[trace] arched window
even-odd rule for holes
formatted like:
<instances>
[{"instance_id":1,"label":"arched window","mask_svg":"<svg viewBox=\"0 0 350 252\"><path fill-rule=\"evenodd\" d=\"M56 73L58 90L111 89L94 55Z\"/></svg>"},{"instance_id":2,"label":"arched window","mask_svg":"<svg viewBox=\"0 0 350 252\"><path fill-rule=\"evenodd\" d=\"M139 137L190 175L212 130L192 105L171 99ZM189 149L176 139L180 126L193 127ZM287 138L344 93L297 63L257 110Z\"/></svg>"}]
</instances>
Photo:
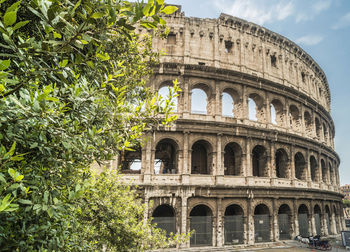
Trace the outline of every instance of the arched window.
<instances>
[{"instance_id":1,"label":"arched window","mask_svg":"<svg viewBox=\"0 0 350 252\"><path fill-rule=\"evenodd\" d=\"M328 130L325 124L323 124L323 128L324 138L324 142L327 143L328 143Z\"/></svg>"},{"instance_id":2,"label":"arched window","mask_svg":"<svg viewBox=\"0 0 350 252\"><path fill-rule=\"evenodd\" d=\"M265 147L264 147L260 145L256 145L252 151L252 156L253 172L253 176L263 177L267 177L269 176L267 167L266 162L267 164L267 155Z\"/></svg>"},{"instance_id":3,"label":"arched window","mask_svg":"<svg viewBox=\"0 0 350 252\"><path fill-rule=\"evenodd\" d=\"M153 219L152 218L152 223L156 223L156 227L162 229L166 231L167 236L170 236L171 233L176 233L176 223L175 210L170 206L166 204L164 204L159 206L154 210L152 215Z\"/></svg>"},{"instance_id":4,"label":"arched window","mask_svg":"<svg viewBox=\"0 0 350 252\"><path fill-rule=\"evenodd\" d=\"M271 103L270 105L271 117L271 123L273 124L280 125L280 127L283 123L284 118L283 105L278 99L274 99Z\"/></svg>"},{"instance_id":5,"label":"arched window","mask_svg":"<svg viewBox=\"0 0 350 252\"><path fill-rule=\"evenodd\" d=\"M211 145L207 142L203 140L202 140L195 142L192 147L192 158L191 173L194 174L210 174L210 166L212 162L212 150Z\"/></svg>"},{"instance_id":6,"label":"arched window","mask_svg":"<svg viewBox=\"0 0 350 252\"><path fill-rule=\"evenodd\" d=\"M178 148L176 143L171 139L163 139L157 144L155 152L154 169L154 173L157 174L173 174L177 173L177 150Z\"/></svg>"},{"instance_id":7,"label":"arched window","mask_svg":"<svg viewBox=\"0 0 350 252\"><path fill-rule=\"evenodd\" d=\"M141 159L142 161L141 154L141 149L137 147L135 151L126 151L121 153L121 172L127 174L140 174L141 172Z\"/></svg>"},{"instance_id":8,"label":"arched window","mask_svg":"<svg viewBox=\"0 0 350 252\"><path fill-rule=\"evenodd\" d=\"M194 232L192 236L191 237L190 242L191 246L211 246L212 244L212 212L210 208L205 205L197 205L191 210L190 215L190 230L194 230Z\"/></svg>"},{"instance_id":9,"label":"arched window","mask_svg":"<svg viewBox=\"0 0 350 252\"><path fill-rule=\"evenodd\" d=\"M266 242L270 241L270 221L269 210L267 206L263 204L259 204L261 205L256 206L254 212L254 218L255 238L255 242Z\"/></svg>"},{"instance_id":10,"label":"arched window","mask_svg":"<svg viewBox=\"0 0 350 252\"><path fill-rule=\"evenodd\" d=\"M255 93L251 94L250 94L248 98L248 108L249 112L248 117L249 115L249 120L256 121L262 121L264 118L263 101L261 97L257 94L253 94Z\"/></svg>"},{"instance_id":11,"label":"arched window","mask_svg":"<svg viewBox=\"0 0 350 252\"><path fill-rule=\"evenodd\" d=\"M290 126L295 129L298 129L299 125L300 127L299 116L299 110L295 105L291 105L289 109Z\"/></svg>"},{"instance_id":12,"label":"arched window","mask_svg":"<svg viewBox=\"0 0 350 252\"><path fill-rule=\"evenodd\" d=\"M327 229L329 235L332 234L331 229L331 223L330 219L331 217L331 213L328 205L326 205L325 208L325 214Z\"/></svg>"},{"instance_id":13,"label":"arched window","mask_svg":"<svg viewBox=\"0 0 350 252\"><path fill-rule=\"evenodd\" d=\"M319 180L318 167L316 159L314 156L310 156L310 163L311 175L311 179L312 181L316 181L318 182Z\"/></svg>"},{"instance_id":14,"label":"arched window","mask_svg":"<svg viewBox=\"0 0 350 252\"><path fill-rule=\"evenodd\" d=\"M222 97L222 115L225 116L230 117L234 117L234 100L232 96L228 93L227 92L223 92Z\"/></svg>"},{"instance_id":15,"label":"arched window","mask_svg":"<svg viewBox=\"0 0 350 252\"><path fill-rule=\"evenodd\" d=\"M308 237L309 235L309 215L308 208L306 207L307 206L303 204L299 206L298 211L299 232L299 234L303 237Z\"/></svg>"},{"instance_id":16,"label":"arched window","mask_svg":"<svg viewBox=\"0 0 350 252\"><path fill-rule=\"evenodd\" d=\"M310 113L307 111L305 111L304 114L305 130L307 135L310 135L308 136L312 135L312 121Z\"/></svg>"},{"instance_id":17,"label":"arched window","mask_svg":"<svg viewBox=\"0 0 350 252\"><path fill-rule=\"evenodd\" d=\"M169 98L169 96L171 93L174 94L174 88L170 86L163 86L163 87L159 89L158 94L161 95L162 98L167 99ZM177 97L171 97L173 98L169 101L174 105L171 106L174 112L177 112L177 106L178 102ZM164 102L160 105L163 109L165 106L165 102Z\"/></svg>"},{"instance_id":18,"label":"arched window","mask_svg":"<svg viewBox=\"0 0 350 252\"><path fill-rule=\"evenodd\" d=\"M288 156L285 150L281 148L276 151L275 158L276 172L276 176L279 178L289 178L289 161Z\"/></svg>"},{"instance_id":19,"label":"arched window","mask_svg":"<svg viewBox=\"0 0 350 252\"><path fill-rule=\"evenodd\" d=\"M207 96L206 92L201 89L197 88L193 88L195 89L192 89L191 102L191 111L192 113L201 114L207 114L207 102L208 104Z\"/></svg>"},{"instance_id":20,"label":"arched window","mask_svg":"<svg viewBox=\"0 0 350 252\"><path fill-rule=\"evenodd\" d=\"M296 153L294 157L295 169L295 177L298 179L302 180L306 180L306 164L305 159L302 153L298 152L299 153Z\"/></svg>"},{"instance_id":21,"label":"arched window","mask_svg":"<svg viewBox=\"0 0 350 252\"><path fill-rule=\"evenodd\" d=\"M314 207L314 217L315 221L316 233L317 235L321 235L321 210L319 206L319 205L316 204Z\"/></svg>"},{"instance_id":22,"label":"arched window","mask_svg":"<svg viewBox=\"0 0 350 252\"><path fill-rule=\"evenodd\" d=\"M233 244L242 244L243 242L243 238L244 222L243 209L238 205L235 204L228 206L225 211L224 222L224 237L225 243L226 245Z\"/></svg>"},{"instance_id":23,"label":"arched window","mask_svg":"<svg viewBox=\"0 0 350 252\"><path fill-rule=\"evenodd\" d=\"M257 108L256 104L254 100L250 98L248 98L248 102L249 114L249 120L256 121L257 121Z\"/></svg>"},{"instance_id":24,"label":"arched window","mask_svg":"<svg viewBox=\"0 0 350 252\"><path fill-rule=\"evenodd\" d=\"M330 181L332 185L335 185L337 183L335 179L335 173L332 165L329 164L330 177Z\"/></svg>"},{"instance_id":25,"label":"arched window","mask_svg":"<svg viewBox=\"0 0 350 252\"><path fill-rule=\"evenodd\" d=\"M328 173L326 165L324 160L322 159L321 158L321 163L322 175L322 179L324 183L328 183Z\"/></svg>"},{"instance_id":26,"label":"arched window","mask_svg":"<svg viewBox=\"0 0 350 252\"><path fill-rule=\"evenodd\" d=\"M291 239L292 227L291 223L292 219L291 216L291 212L290 207L286 204L282 204L284 205L281 205L278 211L278 216L279 234L280 240L287 240Z\"/></svg>"},{"instance_id":27,"label":"arched window","mask_svg":"<svg viewBox=\"0 0 350 252\"><path fill-rule=\"evenodd\" d=\"M315 126L316 134L317 138L321 139L320 138L321 134L321 125L318 118L315 118Z\"/></svg>"},{"instance_id":28,"label":"arched window","mask_svg":"<svg viewBox=\"0 0 350 252\"><path fill-rule=\"evenodd\" d=\"M240 146L236 143L230 143L225 146L224 153L224 174L227 175L241 175L241 159L242 151Z\"/></svg>"}]
</instances>

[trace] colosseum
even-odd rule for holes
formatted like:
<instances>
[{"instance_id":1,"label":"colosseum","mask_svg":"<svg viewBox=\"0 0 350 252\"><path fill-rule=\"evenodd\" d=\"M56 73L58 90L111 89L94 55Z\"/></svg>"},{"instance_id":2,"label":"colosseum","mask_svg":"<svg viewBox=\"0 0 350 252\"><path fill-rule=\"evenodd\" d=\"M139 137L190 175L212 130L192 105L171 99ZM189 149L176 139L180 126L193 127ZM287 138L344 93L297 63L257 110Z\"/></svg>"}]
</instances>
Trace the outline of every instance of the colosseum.
<instances>
[{"instance_id":1,"label":"colosseum","mask_svg":"<svg viewBox=\"0 0 350 252\"><path fill-rule=\"evenodd\" d=\"M337 235L344 227L338 169L340 160L334 149L334 124L330 114L330 90L325 74L316 62L302 49L292 41L263 27L223 13L216 19L185 17L184 13L180 10L166 18L170 32L166 40L153 38L154 49L166 52L149 83L152 89L161 92L168 89L174 79L178 80L181 90L176 102L176 112L178 119L173 126L145 133L146 143L139 151L125 153L123 160L117 160L112 165L121 167L124 180L129 181L141 190L148 210L144 218L153 217L153 221L168 232L179 233L195 230L192 237L184 246L241 246L292 239L296 235Z\"/></svg>"}]
</instances>

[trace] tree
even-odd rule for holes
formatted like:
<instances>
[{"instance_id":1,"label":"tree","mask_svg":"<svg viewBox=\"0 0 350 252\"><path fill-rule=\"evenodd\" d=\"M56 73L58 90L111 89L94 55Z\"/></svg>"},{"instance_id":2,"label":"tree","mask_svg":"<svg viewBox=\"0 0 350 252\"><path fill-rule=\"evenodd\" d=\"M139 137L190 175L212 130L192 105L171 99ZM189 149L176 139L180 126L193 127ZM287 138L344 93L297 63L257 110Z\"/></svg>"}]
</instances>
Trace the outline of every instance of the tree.
<instances>
[{"instance_id":1,"label":"tree","mask_svg":"<svg viewBox=\"0 0 350 252\"><path fill-rule=\"evenodd\" d=\"M177 7L164 6L164 0L150 0L147 4L116 0L24 0L15 2L0 0L0 32L0 141L0 247L5 251L59 250L86 251L99 249L104 246L111 250L125 251L135 247L142 249L165 245L164 235L146 223L139 225L141 207L130 205L130 218L123 223L114 223L121 214L105 208L116 200L120 205L133 203L134 197L128 188L116 184L110 196L106 193L113 184L110 180L100 180L106 177L105 173L95 179L90 170L91 163L95 161L100 163L113 157L120 151L130 150L142 140L142 132L160 124L166 124L176 119L171 113L171 96L162 107L157 103L160 98L144 86L159 56L151 50L151 38L147 35L137 35L134 31L136 26L151 29L158 35L157 26L166 24L159 14L171 14ZM91 211L84 212L91 202L96 203L98 214ZM116 238L120 234L131 235L129 240ZM104 216L101 220L94 220L95 216ZM94 219L90 224L85 221L90 218ZM105 236L108 229L112 232ZM101 204L97 204L101 195ZM136 227L140 233L134 233ZM118 196L124 197L124 202ZM113 225L107 225L110 220Z\"/></svg>"}]
</instances>

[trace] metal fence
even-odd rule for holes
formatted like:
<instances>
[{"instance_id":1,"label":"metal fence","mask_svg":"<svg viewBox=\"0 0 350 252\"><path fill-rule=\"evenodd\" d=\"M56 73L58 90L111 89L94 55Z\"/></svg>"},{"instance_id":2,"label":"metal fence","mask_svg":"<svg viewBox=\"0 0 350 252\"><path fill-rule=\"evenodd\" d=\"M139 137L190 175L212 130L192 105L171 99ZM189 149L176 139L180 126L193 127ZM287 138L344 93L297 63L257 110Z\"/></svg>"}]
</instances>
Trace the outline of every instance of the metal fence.
<instances>
[{"instance_id":1,"label":"metal fence","mask_svg":"<svg viewBox=\"0 0 350 252\"><path fill-rule=\"evenodd\" d=\"M262 215L255 215L254 218L255 236L255 242L266 242L270 241L270 219L269 215L265 214L260 214Z\"/></svg>"},{"instance_id":2,"label":"metal fence","mask_svg":"<svg viewBox=\"0 0 350 252\"><path fill-rule=\"evenodd\" d=\"M171 233L176 233L176 224L175 217L154 217L152 221L152 222L157 224L157 228L160 228L166 231L168 237L170 234Z\"/></svg>"},{"instance_id":3,"label":"metal fence","mask_svg":"<svg viewBox=\"0 0 350 252\"><path fill-rule=\"evenodd\" d=\"M190 231L194 230L194 232L192 236L191 237L190 242L191 246L213 245L212 244L212 217L210 216L193 216L191 217L190 218Z\"/></svg>"},{"instance_id":4,"label":"metal fence","mask_svg":"<svg viewBox=\"0 0 350 252\"><path fill-rule=\"evenodd\" d=\"M290 219L288 214L279 214L278 216L279 230L279 234L280 240L286 240L291 239L290 230Z\"/></svg>"},{"instance_id":5,"label":"metal fence","mask_svg":"<svg viewBox=\"0 0 350 252\"><path fill-rule=\"evenodd\" d=\"M308 222L308 214L304 213L300 213L299 215L298 213L299 232L299 234L304 237L308 237L309 236L308 225L309 227Z\"/></svg>"},{"instance_id":6,"label":"metal fence","mask_svg":"<svg viewBox=\"0 0 350 252\"><path fill-rule=\"evenodd\" d=\"M317 235L321 235L321 226L320 215L317 213L315 213L314 216L315 221L316 233Z\"/></svg>"},{"instance_id":7,"label":"metal fence","mask_svg":"<svg viewBox=\"0 0 350 252\"><path fill-rule=\"evenodd\" d=\"M243 243L243 235L244 231L243 220L243 215L233 215L231 216L225 216L224 219L224 232L225 244L239 244Z\"/></svg>"}]
</instances>

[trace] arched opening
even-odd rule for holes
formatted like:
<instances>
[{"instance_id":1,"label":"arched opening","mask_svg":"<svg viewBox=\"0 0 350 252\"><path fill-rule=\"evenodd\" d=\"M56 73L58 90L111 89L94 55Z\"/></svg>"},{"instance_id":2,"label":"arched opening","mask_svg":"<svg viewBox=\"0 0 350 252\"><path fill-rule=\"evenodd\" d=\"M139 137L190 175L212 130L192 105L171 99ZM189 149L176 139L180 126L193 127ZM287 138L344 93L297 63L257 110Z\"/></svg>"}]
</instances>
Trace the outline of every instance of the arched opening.
<instances>
[{"instance_id":1,"label":"arched opening","mask_svg":"<svg viewBox=\"0 0 350 252\"><path fill-rule=\"evenodd\" d=\"M274 124L279 125L279 126L283 125L284 116L283 105L278 99L274 99L271 103L270 105L271 115L271 123Z\"/></svg>"},{"instance_id":2,"label":"arched opening","mask_svg":"<svg viewBox=\"0 0 350 252\"><path fill-rule=\"evenodd\" d=\"M312 181L314 181L318 182L319 180L318 167L316 159L312 154L310 157L310 161L311 177Z\"/></svg>"},{"instance_id":3,"label":"arched opening","mask_svg":"<svg viewBox=\"0 0 350 252\"><path fill-rule=\"evenodd\" d=\"M321 125L318 118L315 118L315 125L316 135L318 139L320 139L321 133Z\"/></svg>"},{"instance_id":4,"label":"arched opening","mask_svg":"<svg viewBox=\"0 0 350 252\"><path fill-rule=\"evenodd\" d=\"M335 185L336 184L335 177L335 173L332 165L329 163L330 177L330 181L332 185Z\"/></svg>"},{"instance_id":5,"label":"arched opening","mask_svg":"<svg viewBox=\"0 0 350 252\"><path fill-rule=\"evenodd\" d=\"M207 109L208 101L206 92L199 88L194 88L193 90L192 88L191 101L191 113L198 114L207 114Z\"/></svg>"},{"instance_id":6,"label":"arched opening","mask_svg":"<svg viewBox=\"0 0 350 252\"><path fill-rule=\"evenodd\" d=\"M327 183L328 181L327 176L328 178L328 173L325 162L322 158L321 160L321 164L322 174L322 179L324 183Z\"/></svg>"},{"instance_id":7,"label":"arched opening","mask_svg":"<svg viewBox=\"0 0 350 252\"><path fill-rule=\"evenodd\" d=\"M285 150L281 148L277 150L275 154L276 175L279 178L289 178L289 161L288 156Z\"/></svg>"},{"instance_id":8,"label":"arched opening","mask_svg":"<svg viewBox=\"0 0 350 252\"><path fill-rule=\"evenodd\" d=\"M166 231L167 236L170 236L171 233L176 233L176 223L175 210L170 206L166 204L164 204L159 206L154 210L152 215L153 219L152 218L152 223L156 223L156 227L162 229Z\"/></svg>"},{"instance_id":9,"label":"arched opening","mask_svg":"<svg viewBox=\"0 0 350 252\"><path fill-rule=\"evenodd\" d=\"M190 215L190 230L194 230L194 232L192 236L191 237L190 242L191 246L206 246L204 245L211 246L212 244L212 212L210 208L205 205L197 205L191 210Z\"/></svg>"},{"instance_id":10,"label":"arched opening","mask_svg":"<svg viewBox=\"0 0 350 252\"><path fill-rule=\"evenodd\" d=\"M300 115L299 114L299 110L295 105L291 105L289 108L289 112L290 124L291 128L296 129L298 129L300 125L300 121L299 119Z\"/></svg>"},{"instance_id":11,"label":"arched opening","mask_svg":"<svg viewBox=\"0 0 350 252\"><path fill-rule=\"evenodd\" d=\"M309 235L309 214L308 209L306 205L303 204L299 206L298 211L298 216L299 230L299 234L303 237L308 237Z\"/></svg>"},{"instance_id":12,"label":"arched opening","mask_svg":"<svg viewBox=\"0 0 350 252\"><path fill-rule=\"evenodd\" d=\"M335 231L336 233L334 234L338 234L339 230L340 230L339 226L338 217L337 219L338 213L338 212L335 205L334 207L333 205L333 209L332 218L334 218L335 222Z\"/></svg>"},{"instance_id":13,"label":"arched opening","mask_svg":"<svg viewBox=\"0 0 350 252\"><path fill-rule=\"evenodd\" d=\"M332 234L331 227L331 220L330 222L331 213L328 205L326 205L325 208L325 215L327 228L328 234Z\"/></svg>"},{"instance_id":14,"label":"arched opening","mask_svg":"<svg viewBox=\"0 0 350 252\"><path fill-rule=\"evenodd\" d=\"M174 88L171 86L164 86L159 89L158 93L161 97L165 99L169 99L171 97L169 97L170 95L173 96L175 95ZM170 105L173 111L176 112L177 112L177 107L178 101L177 97L172 97L172 99L170 101ZM165 101L160 104L160 107L163 108L165 107Z\"/></svg>"},{"instance_id":15,"label":"arched opening","mask_svg":"<svg viewBox=\"0 0 350 252\"><path fill-rule=\"evenodd\" d=\"M126 151L121 152L121 172L125 174L140 174L141 172L141 159L142 161L141 152L141 148L137 147L139 148L135 148L135 151Z\"/></svg>"},{"instance_id":16,"label":"arched opening","mask_svg":"<svg viewBox=\"0 0 350 252\"><path fill-rule=\"evenodd\" d=\"M266 242L270 241L270 221L269 210L267 206L263 204L259 204L261 205L256 206L254 212L254 218L255 238L255 242Z\"/></svg>"},{"instance_id":17,"label":"arched opening","mask_svg":"<svg viewBox=\"0 0 350 252\"><path fill-rule=\"evenodd\" d=\"M208 142L203 140L198 140L200 141L195 142L192 147L192 152L191 173L194 174L210 174L210 166L212 163L212 150L211 146Z\"/></svg>"},{"instance_id":18,"label":"arched opening","mask_svg":"<svg viewBox=\"0 0 350 252\"><path fill-rule=\"evenodd\" d=\"M315 225L316 233L317 235L321 235L321 210L319 206L319 205L316 204L314 207L314 215Z\"/></svg>"},{"instance_id":19,"label":"arched opening","mask_svg":"<svg viewBox=\"0 0 350 252\"><path fill-rule=\"evenodd\" d=\"M324 138L324 142L327 143L328 143L328 130L325 124L323 124L323 128Z\"/></svg>"},{"instance_id":20,"label":"arched opening","mask_svg":"<svg viewBox=\"0 0 350 252\"><path fill-rule=\"evenodd\" d=\"M241 159L242 151L240 146L236 143L230 143L225 146L224 153L224 174L227 175L232 175L237 176L241 175Z\"/></svg>"},{"instance_id":21,"label":"arched opening","mask_svg":"<svg viewBox=\"0 0 350 252\"><path fill-rule=\"evenodd\" d=\"M230 117L234 117L234 100L232 96L228 93L227 92L223 92L222 97L222 115L225 116Z\"/></svg>"},{"instance_id":22,"label":"arched opening","mask_svg":"<svg viewBox=\"0 0 350 252\"><path fill-rule=\"evenodd\" d=\"M310 135L308 136L312 135L312 121L310 113L307 111L305 111L304 114L305 130L307 135Z\"/></svg>"},{"instance_id":23,"label":"arched opening","mask_svg":"<svg viewBox=\"0 0 350 252\"><path fill-rule=\"evenodd\" d=\"M278 215L279 233L279 239L282 240L287 240L291 239L291 234L292 230L291 225L291 212L290 207L286 204L282 204L284 205L281 205L278 211Z\"/></svg>"},{"instance_id":24,"label":"arched opening","mask_svg":"<svg viewBox=\"0 0 350 252\"><path fill-rule=\"evenodd\" d=\"M229 206L228 206L225 211L224 222L224 234L225 244L242 244L243 242L244 225L243 220L243 211L241 207L238 205L234 204Z\"/></svg>"},{"instance_id":25,"label":"arched opening","mask_svg":"<svg viewBox=\"0 0 350 252\"><path fill-rule=\"evenodd\" d=\"M301 152L297 152L294 157L295 169L295 177L298 179L302 180L306 180L306 164L305 159L302 153Z\"/></svg>"},{"instance_id":26,"label":"arched opening","mask_svg":"<svg viewBox=\"0 0 350 252\"><path fill-rule=\"evenodd\" d=\"M178 148L177 145L174 140L170 139L163 139L157 144L155 152L154 169L154 173L157 174L176 174L177 172L177 152Z\"/></svg>"},{"instance_id":27,"label":"arched opening","mask_svg":"<svg viewBox=\"0 0 350 252\"><path fill-rule=\"evenodd\" d=\"M262 121L265 117L263 107L263 100L258 94L252 93L254 94L250 94L248 98L248 116L249 120L256 121Z\"/></svg>"},{"instance_id":28,"label":"arched opening","mask_svg":"<svg viewBox=\"0 0 350 252\"><path fill-rule=\"evenodd\" d=\"M253 148L252 153L253 174L253 176L262 177L268 177L268 171L266 163L267 163L267 155L265 147L261 146L262 145L258 145Z\"/></svg>"}]
</instances>

